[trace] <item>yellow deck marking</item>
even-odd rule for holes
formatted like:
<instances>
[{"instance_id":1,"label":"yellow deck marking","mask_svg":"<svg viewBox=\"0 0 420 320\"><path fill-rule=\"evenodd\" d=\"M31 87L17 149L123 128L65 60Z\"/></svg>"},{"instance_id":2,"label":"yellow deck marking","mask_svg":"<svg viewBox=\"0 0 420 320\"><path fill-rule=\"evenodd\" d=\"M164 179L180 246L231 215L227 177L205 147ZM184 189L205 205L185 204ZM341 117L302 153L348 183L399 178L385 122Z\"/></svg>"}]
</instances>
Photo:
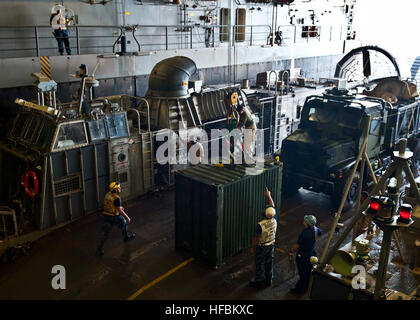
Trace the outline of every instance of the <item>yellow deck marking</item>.
<instances>
[{"instance_id":1,"label":"yellow deck marking","mask_svg":"<svg viewBox=\"0 0 420 320\"><path fill-rule=\"evenodd\" d=\"M179 265L170 270L161 276L157 278L145 286L140 289L135 293L128 298L127 300L132 300L134 299L145 291L172 274L177 271L191 262L195 260L194 258L190 258Z\"/></svg>"}]
</instances>

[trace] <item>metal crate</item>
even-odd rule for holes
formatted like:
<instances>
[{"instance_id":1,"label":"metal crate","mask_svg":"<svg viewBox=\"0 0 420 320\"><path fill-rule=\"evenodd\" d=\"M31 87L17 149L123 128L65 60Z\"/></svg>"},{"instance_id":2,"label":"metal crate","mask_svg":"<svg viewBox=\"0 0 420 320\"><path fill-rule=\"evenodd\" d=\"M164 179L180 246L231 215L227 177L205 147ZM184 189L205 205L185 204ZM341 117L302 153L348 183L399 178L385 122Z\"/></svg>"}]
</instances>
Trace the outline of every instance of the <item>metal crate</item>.
<instances>
[{"instance_id":1,"label":"metal crate","mask_svg":"<svg viewBox=\"0 0 420 320\"><path fill-rule=\"evenodd\" d=\"M194 257L204 260L212 266L217 267L225 263L228 258L251 246L257 223L261 218L267 201L264 193L265 187L268 187L277 208L280 208L282 177L282 164L266 165L262 173L255 175L245 175L245 167L238 165L230 167L217 167L210 165L201 165L175 173L175 242L176 248L183 248L192 253Z\"/></svg>"}]
</instances>

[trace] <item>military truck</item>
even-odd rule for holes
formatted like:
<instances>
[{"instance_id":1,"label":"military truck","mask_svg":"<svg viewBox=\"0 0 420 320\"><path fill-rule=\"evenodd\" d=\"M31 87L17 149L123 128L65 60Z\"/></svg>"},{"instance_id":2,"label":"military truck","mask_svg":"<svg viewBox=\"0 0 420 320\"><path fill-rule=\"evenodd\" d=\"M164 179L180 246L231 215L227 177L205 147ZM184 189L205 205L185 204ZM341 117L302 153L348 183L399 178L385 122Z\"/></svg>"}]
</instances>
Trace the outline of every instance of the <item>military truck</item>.
<instances>
[{"instance_id":1,"label":"military truck","mask_svg":"<svg viewBox=\"0 0 420 320\"><path fill-rule=\"evenodd\" d=\"M283 141L279 159L284 163L283 186L283 192L290 194L296 193L301 186L306 189L331 195L335 205L339 205L347 181L350 177L351 170L355 164L357 155L363 140L362 136L364 120L367 116L371 116L367 148L367 153L376 175L380 175L386 168L391 161L392 152L402 138L408 138L410 147L415 153L412 165L413 173L417 171L419 156L419 98L399 99L397 103L392 104L381 98L373 97L335 88L327 91L322 95L308 96L302 110L300 122L298 129ZM353 206L357 198L357 191L360 179L357 171L352 182L346 201L346 207ZM366 167L363 189L367 187L373 181Z\"/></svg>"}]
</instances>

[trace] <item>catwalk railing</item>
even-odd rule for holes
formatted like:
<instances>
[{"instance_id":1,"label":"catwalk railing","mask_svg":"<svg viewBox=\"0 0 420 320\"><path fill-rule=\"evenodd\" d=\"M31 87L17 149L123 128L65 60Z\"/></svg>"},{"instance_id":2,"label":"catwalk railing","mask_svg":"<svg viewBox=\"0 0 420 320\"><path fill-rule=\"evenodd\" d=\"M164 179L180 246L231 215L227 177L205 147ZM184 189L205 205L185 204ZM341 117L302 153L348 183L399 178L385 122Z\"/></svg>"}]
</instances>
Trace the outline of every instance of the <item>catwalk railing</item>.
<instances>
[{"instance_id":1,"label":"catwalk railing","mask_svg":"<svg viewBox=\"0 0 420 320\"><path fill-rule=\"evenodd\" d=\"M321 41L335 41L343 39L345 30L344 26L310 26L296 25L280 26L274 33L270 25L137 25L125 27L115 26L90 26L78 25L68 27L72 55L126 52L132 52L204 48L209 47L238 46L287 45L293 43ZM49 25L43 26L0 26L0 58L29 57L51 55L58 55L58 44Z\"/></svg>"}]
</instances>

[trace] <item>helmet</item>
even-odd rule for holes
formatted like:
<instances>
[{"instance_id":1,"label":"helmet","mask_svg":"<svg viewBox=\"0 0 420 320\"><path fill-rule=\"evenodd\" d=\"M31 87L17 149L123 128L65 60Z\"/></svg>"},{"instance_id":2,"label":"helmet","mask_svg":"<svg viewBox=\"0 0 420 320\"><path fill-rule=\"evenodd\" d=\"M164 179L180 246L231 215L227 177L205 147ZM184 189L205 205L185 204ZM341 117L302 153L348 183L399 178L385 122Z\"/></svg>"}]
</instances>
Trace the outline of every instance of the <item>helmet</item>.
<instances>
[{"instance_id":1,"label":"helmet","mask_svg":"<svg viewBox=\"0 0 420 320\"><path fill-rule=\"evenodd\" d=\"M274 208L273 207L269 207L265 209L265 216L269 219L273 218L275 216L276 212Z\"/></svg>"},{"instance_id":2,"label":"helmet","mask_svg":"<svg viewBox=\"0 0 420 320\"><path fill-rule=\"evenodd\" d=\"M56 11L64 11L65 9L66 8L62 5L60 4L56 4L52 7L51 12L51 14L54 14L58 12Z\"/></svg>"},{"instance_id":3,"label":"helmet","mask_svg":"<svg viewBox=\"0 0 420 320\"><path fill-rule=\"evenodd\" d=\"M234 92L230 95L228 95L228 105L231 105L232 106L237 104L238 98L238 94L235 92Z\"/></svg>"},{"instance_id":4,"label":"helmet","mask_svg":"<svg viewBox=\"0 0 420 320\"><path fill-rule=\"evenodd\" d=\"M118 182L113 182L109 185L110 191L116 190L114 189L120 188L120 183Z\"/></svg>"},{"instance_id":5,"label":"helmet","mask_svg":"<svg viewBox=\"0 0 420 320\"><path fill-rule=\"evenodd\" d=\"M312 265L316 265L318 262L318 258L315 256L311 256L310 258L310 262Z\"/></svg>"},{"instance_id":6,"label":"helmet","mask_svg":"<svg viewBox=\"0 0 420 320\"><path fill-rule=\"evenodd\" d=\"M304 220L309 226L314 227L317 221L315 217L316 216L310 215L306 215L304 216Z\"/></svg>"}]
</instances>

